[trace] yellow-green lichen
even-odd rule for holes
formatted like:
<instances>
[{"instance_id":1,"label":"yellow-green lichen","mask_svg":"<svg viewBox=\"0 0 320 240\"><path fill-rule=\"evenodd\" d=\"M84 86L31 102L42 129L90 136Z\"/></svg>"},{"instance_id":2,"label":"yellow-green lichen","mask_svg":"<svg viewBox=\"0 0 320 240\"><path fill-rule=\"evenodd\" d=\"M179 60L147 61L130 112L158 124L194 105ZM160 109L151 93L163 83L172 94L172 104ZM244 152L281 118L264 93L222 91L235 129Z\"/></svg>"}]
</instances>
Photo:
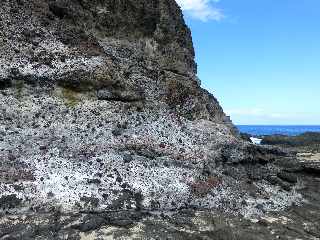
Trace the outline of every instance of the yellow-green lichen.
<instances>
[{"instance_id":1,"label":"yellow-green lichen","mask_svg":"<svg viewBox=\"0 0 320 240\"><path fill-rule=\"evenodd\" d=\"M23 90L24 86L24 82L23 80L19 80L15 82L14 85L14 86L16 90L16 97L17 99L21 99L22 97Z\"/></svg>"},{"instance_id":2,"label":"yellow-green lichen","mask_svg":"<svg viewBox=\"0 0 320 240\"><path fill-rule=\"evenodd\" d=\"M62 88L62 96L64 101L66 105L66 106L70 107L74 107L79 104L80 100L80 98L79 93L71 89L67 88Z\"/></svg>"}]
</instances>

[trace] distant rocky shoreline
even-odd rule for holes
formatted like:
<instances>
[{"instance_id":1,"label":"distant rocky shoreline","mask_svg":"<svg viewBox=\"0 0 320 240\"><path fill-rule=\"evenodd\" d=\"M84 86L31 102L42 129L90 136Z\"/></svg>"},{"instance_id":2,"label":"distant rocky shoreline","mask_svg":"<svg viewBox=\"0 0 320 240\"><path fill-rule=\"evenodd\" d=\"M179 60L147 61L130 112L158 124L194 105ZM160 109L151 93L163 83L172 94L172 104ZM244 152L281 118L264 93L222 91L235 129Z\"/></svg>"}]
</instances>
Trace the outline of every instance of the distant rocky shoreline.
<instances>
[{"instance_id":1,"label":"distant rocky shoreline","mask_svg":"<svg viewBox=\"0 0 320 240\"><path fill-rule=\"evenodd\" d=\"M244 132L240 133L243 140L247 141L252 142L252 138L261 139L261 145L267 145L280 146L288 148L305 148L311 150L320 151L320 132L307 132L297 135L294 136L282 134L262 135L252 135L248 133L242 133Z\"/></svg>"},{"instance_id":2,"label":"distant rocky shoreline","mask_svg":"<svg viewBox=\"0 0 320 240\"><path fill-rule=\"evenodd\" d=\"M271 146L276 147L295 156L303 162L303 166L311 172L320 172L320 132L306 132L296 136L291 136L280 134L269 135L265 135L259 136L260 135L253 136L247 133L241 133L241 137L246 141L252 142L255 139L259 139L259 144L266 146ZM256 141L252 143L257 143Z\"/></svg>"}]
</instances>

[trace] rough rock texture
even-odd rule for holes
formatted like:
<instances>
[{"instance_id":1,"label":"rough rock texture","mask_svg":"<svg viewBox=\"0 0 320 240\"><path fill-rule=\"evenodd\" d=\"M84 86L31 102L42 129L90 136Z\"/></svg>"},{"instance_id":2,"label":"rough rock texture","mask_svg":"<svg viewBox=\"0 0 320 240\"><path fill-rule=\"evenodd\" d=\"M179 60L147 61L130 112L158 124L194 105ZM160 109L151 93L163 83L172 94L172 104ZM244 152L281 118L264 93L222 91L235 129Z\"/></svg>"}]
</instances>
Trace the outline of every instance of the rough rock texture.
<instances>
[{"instance_id":1,"label":"rough rock texture","mask_svg":"<svg viewBox=\"0 0 320 240\"><path fill-rule=\"evenodd\" d=\"M263 136L261 144L272 145L279 145L287 147L304 147L302 146L308 147L312 147L316 150L320 149L320 133L316 132L307 132L296 136L276 135Z\"/></svg>"},{"instance_id":2,"label":"rough rock texture","mask_svg":"<svg viewBox=\"0 0 320 240\"><path fill-rule=\"evenodd\" d=\"M185 209L173 212L164 212L160 213L154 212L132 211L122 211L91 213L78 213L66 214L59 211L48 213L8 214L2 216L0 223L0 238L7 239L72 239L76 240L81 239L85 240L118 239L122 240L141 239L200 240L268 240L283 239L287 240L298 239L302 239L315 240L320 239L320 226L319 222L320 208L320 194L318 190L320 186L320 178L315 178L301 174L299 178L303 179L305 183L300 190L304 197L311 199L302 206L293 206L288 210L276 212L271 212L258 218L246 219L233 215L222 212L193 210L191 209Z\"/></svg>"},{"instance_id":3,"label":"rough rock texture","mask_svg":"<svg viewBox=\"0 0 320 240\"><path fill-rule=\"evenodd\" d=\"M243 142L229 119L223 112L217 100L200 86L196 73L196 67L190 31L185 24L180 10L174 0L69 0L1 0L0 14L0 207L4 213L17 214L12 218L3 220L0 229L5 229L12 219L23 218L16 227L24 229L25 217L30 224L38 222L49 214L47 223L41 225L49 234L62 229L55 229L63 214L73 218L62 223L74 230L75 234L92 230L91 225L103 226L111 222L112 212L126 211L127 218L116 218L119 224L129 224L136 219L142 219L145 211L151 212L189 208L202 209L213 209L246 217L261 216L270 211L280 211L293 204L299 205L302 201L302 195L296 191L299 187L298 180L291 176L288 167L274 164L275 160L285 158L285 154L277 149L259 147ZM1 230L0 238L19 238L17 231L12 225L8 230ZM40 230L29 225L30 235L21 236L25 239L41 236ZM89 224L84 226L73 222L85 216ZM82 214L96 213L93 224L89 218ZM46 235L48 239L64 237ZM50 215L52 211L59 215Z\"/></svg>"}]
</instances>

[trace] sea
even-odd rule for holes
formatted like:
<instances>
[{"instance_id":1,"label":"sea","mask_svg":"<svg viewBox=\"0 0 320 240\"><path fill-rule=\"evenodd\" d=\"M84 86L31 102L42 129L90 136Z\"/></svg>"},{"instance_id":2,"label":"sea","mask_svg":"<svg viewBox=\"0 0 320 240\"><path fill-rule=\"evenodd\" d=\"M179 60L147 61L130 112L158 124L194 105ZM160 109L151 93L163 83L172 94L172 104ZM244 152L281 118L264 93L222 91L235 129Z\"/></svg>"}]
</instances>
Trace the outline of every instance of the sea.
<instances>
[{"instance_id":1,"label":"sea","mask_svg":"<svg viewBox=\"0 0 320 240\"><path fill-rule=\"evenodd\" d=\"M306 126L300 125L295 125L297 126L289 125L259 125L237 125L237 129L238 128L240 132L250 134L254 136L271 135L276 134L280 134L284 135L293 136L299 135L306 132L320 132L320 125L304 125Z\"/></svg>"}]
</instances>

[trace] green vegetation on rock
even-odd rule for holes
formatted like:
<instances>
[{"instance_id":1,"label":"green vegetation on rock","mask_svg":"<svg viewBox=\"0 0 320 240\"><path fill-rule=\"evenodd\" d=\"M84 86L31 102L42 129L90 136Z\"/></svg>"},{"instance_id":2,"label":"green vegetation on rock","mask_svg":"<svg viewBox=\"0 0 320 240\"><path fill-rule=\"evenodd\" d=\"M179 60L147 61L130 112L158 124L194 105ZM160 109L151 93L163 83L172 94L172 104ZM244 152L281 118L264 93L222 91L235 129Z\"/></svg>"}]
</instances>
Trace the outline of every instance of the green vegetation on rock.
<instances>
[{"instance_id":1,"label":"green vegetation on rock","mask_svg":"<svg viewBox=\"0 0 320 240\"><path fill-rule=\"evenodd\" d=\"M62 88L62 94L64 101L66 105L66 106L70 107L74 107L79 104L80 100L79 95L79 93L71 89L67 88Z\"/></svg>"}]
</instances>

